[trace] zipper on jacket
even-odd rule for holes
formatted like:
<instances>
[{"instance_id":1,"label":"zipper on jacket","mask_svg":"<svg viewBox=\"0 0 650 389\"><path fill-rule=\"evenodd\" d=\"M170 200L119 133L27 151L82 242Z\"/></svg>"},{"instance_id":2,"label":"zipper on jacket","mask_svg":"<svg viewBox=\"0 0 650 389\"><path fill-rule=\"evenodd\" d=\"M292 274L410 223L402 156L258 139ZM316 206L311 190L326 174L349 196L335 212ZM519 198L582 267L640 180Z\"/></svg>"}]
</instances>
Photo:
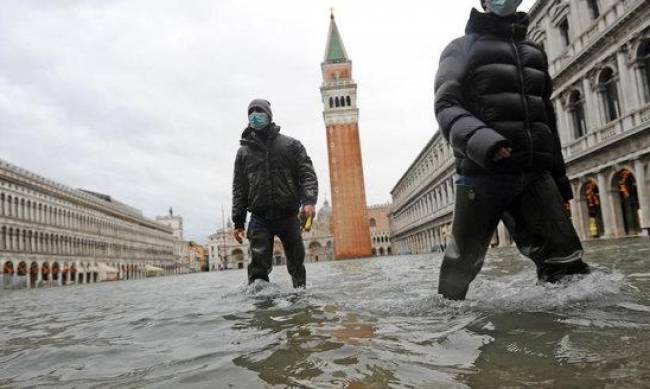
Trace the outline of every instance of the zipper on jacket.
<instances>
[{"instance_id":1,"label":"zipper on jacket","mask_svg":"<svg viewBox=\"0 0 650 389\"><path fill-rule=\"evenodd\" d=\"M266 171L268 180L270 187L269 186L270 198L270 204L272 209L275 209L274 192L274 187L270 164L270 144L267 144L266 153Z\"/></svg>"},{"instance_id":2,"label":"zipper on jacket","mask_svg":"<svg viewBox=\"0 0 650 389\"><path fill-rule=\"evenodd\" d=\"M522 66L518 49L514 37L515 29L515 25L512 25L512 34L511 43L514 49L517 61L517 69L519 74L521 91L521 98L524 109L525 119L525 128L529 144L530 153L529 156L528 166L532 168L533 160L533 143L531 131L530 127L529 110L528 102L526 97L526 93L525 84Z\"/></svg>"}]
</instances>

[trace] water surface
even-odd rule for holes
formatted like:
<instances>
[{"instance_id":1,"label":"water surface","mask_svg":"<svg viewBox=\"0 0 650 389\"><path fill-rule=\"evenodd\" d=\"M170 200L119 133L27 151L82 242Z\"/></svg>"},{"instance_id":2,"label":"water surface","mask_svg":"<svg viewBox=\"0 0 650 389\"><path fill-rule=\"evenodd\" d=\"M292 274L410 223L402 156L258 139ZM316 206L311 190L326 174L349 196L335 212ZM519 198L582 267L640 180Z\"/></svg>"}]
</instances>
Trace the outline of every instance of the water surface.
<instances>
[{"instance_id":1,"label":"water surface","mask_svg":"<svg viewBox=\"0 0 650 389\"><path fill-rule=\"evenodd\" d=\"M269 285L245 286L243 270L101 284L92 284L45 289L0 291L0 387L163 387L249 388L266 387L364 388L514 388L539 387L594 388L642 388L650 385L650 238L588 243L588 259L595 267L593 274L562 285L537 285L533 265L513 249L491 250L483 270L472 286L465 302L448 303L435 296L440 254L308 264L308 289L294 292L284 266L274 268Z\"/></svg>"}]
</instances>

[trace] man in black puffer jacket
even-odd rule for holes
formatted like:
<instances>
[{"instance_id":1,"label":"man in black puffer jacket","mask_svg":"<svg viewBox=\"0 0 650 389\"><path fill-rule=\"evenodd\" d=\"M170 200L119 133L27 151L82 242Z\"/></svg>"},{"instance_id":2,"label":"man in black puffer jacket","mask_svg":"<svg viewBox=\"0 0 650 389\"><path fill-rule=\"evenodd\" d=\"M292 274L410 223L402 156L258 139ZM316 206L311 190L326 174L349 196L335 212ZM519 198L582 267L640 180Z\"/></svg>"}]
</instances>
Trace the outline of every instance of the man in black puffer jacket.
<instances>
[{"instance_id":1,"label":"man in black puffer jacket","mask_svg":"<svg viewBox=\"0 0 650 389\"><path fill-rule=\"evenodd\" d=\"M268 276L272 268L272 261L274 237L278 236L282 242L287 261L287 267L292 278L294 287L304 287L306 280L304 261L305 251L301 233L301 225L298 215L302 205L305 217L313 217L318 193L318 184L311 160L302 144L297 140L279 133L280 129L272 120L272 113L270 103L262 99L255 99L248 106L249 124L242 134L241 144L236 157L234 169L232 218L235 225L234 237L239 243L243 243L247 210L252 213L246 235L250 242L251 262L248 268L248 278L249 284L258 279L269 281Z\"/></svg>"},{"instance_id":2,"label":"man in black puffer jacket","mask_svg":"<svg viewBox=\"0 0 650 389\"><path fill-rule=\"evenodd\" d=\"M435 112L443 134L452 147L456 161L456 199L452 235L442 263L438 291L448 299L464 299L470 284L482 267L484 257L499 220L503 220L520 251L536 263L538 279L554 283L569 274L588 273L590 268L582 260L582 245L565 210L565 203L573 198L562 155L554 111L551 101L552 84L544 51L527 38L528 14L515 11L522 0L482 0L486 14L472 9L465 35L451 42L442 54L435 84Z\"/></svg>"}]
</instances>

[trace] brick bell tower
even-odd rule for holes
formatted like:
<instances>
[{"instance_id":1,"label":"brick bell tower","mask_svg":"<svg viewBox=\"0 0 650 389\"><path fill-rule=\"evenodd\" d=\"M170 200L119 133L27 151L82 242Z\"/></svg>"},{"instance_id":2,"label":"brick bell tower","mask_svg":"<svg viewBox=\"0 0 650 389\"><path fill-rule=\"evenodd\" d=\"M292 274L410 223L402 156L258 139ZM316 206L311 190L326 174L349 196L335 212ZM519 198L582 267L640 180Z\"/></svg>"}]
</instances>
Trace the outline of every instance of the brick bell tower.
<instances>
[{"instance_id":1,"label":"brick bell tower","mask_svg":"<svg viewBox=\"0 0 650 389\"><path fill-rule=\"evenodd\" d=\"M324 59L322 65L323 83L320 89L324 106L324 120L326 126L332 201L332 227L334 235L334 252L336 259L347 259L371 256L371 244L359 134L356 86L352 78L352 63L348 57L332 12Z\"/></svg>"}]
</instances>

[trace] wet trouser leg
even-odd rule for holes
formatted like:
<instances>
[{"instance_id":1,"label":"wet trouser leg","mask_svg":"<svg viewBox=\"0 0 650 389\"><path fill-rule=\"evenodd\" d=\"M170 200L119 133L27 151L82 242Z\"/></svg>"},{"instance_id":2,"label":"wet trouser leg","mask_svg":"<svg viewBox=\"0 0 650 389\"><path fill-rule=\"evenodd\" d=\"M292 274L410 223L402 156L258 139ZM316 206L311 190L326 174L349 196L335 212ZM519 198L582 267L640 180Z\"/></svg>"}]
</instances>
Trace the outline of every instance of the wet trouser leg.
<instances>
[{"instance_id":1,"label":"wet trouser leg","mask_svg":"<svg viewBox=\"0 0 650 389\"><path fill-rule=\"evenodd\" d=\"M275 232L281 240L287 260L287 269L292 278L293 288L304 287L306 283L306 271L304 266L305 250L300 227L300 220L296 217L289 218L280 220L275 223Z\"/></svg>"},{"instance_id":2,"label":"wet trouser leg","mask_svg":"<svg viewBox=\"0 0 650 389\"><path fill-rule=\"evenodd\" d=\"M478 182L466 183L456 182L456 200L452 228L452 235L446 249L440 271L438 290L445 298L459 300L464 299L470 284L482 267L485 255L494 232L498 224L505 201L505 195L508 188L491 185L485 178L479 178Z\"/></svg>"},{"instance_id":3,"label":"wet trouser leg","mask_svg":"<svg viewBox=\"0 0 650 389\"><path fill-rule=\"evenodd\" d=\"M274 237L269 221L253 215L250 220L247 232L247 237L249 241L251 254L251 262L248 266L248 280L249 284L253 283L258 278L269 282L269 274L272 268L272 258Z\"/></svg>"},{"instance_id":4,"label":"wet trouser leg","mask_svg":"<svg viewBox=\"0 0 650 389\"><path fill-rule=\"evenodd\" d=\"M565 275L588 273L589 268L582 260L583 250L580 240L564 207L564 202L559 191L552 178L549 174L543 174L533 178L531 182L526 182L522 192L511 201L503 215L503 221L521 253L534 261L537 267L538 278L543 281L556 282Z\"/></svg>"}]
</instances>

